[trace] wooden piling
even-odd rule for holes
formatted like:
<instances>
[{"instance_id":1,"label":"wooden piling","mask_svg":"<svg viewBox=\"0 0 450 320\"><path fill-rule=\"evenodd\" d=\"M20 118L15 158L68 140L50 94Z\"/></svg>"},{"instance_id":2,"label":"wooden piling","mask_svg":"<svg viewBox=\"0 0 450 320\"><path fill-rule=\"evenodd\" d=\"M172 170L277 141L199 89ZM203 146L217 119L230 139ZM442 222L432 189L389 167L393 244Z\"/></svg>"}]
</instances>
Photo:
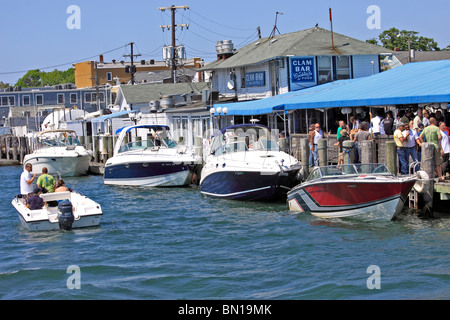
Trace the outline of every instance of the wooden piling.
<instances>
[{"instance_id":1,"label":"wooden piling","mask_svg":"<svg viewBox=\"0 0 450 320\"><path fill-rule=\"evenodd\" d=\"M318 150L319 166L326 166L328 165L327 152L327 147L328 149L327 143L327 139L320 139L318 142L318 147L317 145Z\"/></svg>"},{"instance_id":2,"label":"wooden piling","mask_svg":"<svg viewBox=\"0 0 450 320\"><path fill-rule=\"evenodd\" d=\"M310 153L309 140L305 138L301 138L303 139L300 139L300 148L299 153L300 151L300 159L299 159L303 168L305 172L305 176L309 174L309 159Z\"/></svg>"},{"instance_id":3,"label":"wooden piling","mask_svg":"<svg viewBox=\"0 0 450 320\"><path fill-rule=\"evenodd\" d=\"M398 173L398 166L397 147L395 141L388 141L385 143L386 153L386 165L388 169L392 174L397 175Z\"/></svg>"},{"instance_id":4,"label":"wooden piling","mask_svg":"<svg viewBox=\"0 0 450 320\"><path fill-rule=\"evenodd\" d=\"M374 141L372 140L365 140L361 142L361 157L360 162L363 164L369 164L376 163L376 146Z\"/></svg>"},{"instance_id":5,"label":"wooden piling","mask_svg":"<svg viewBox=\"0 0 450 320\"><path fill-rule=\"evenodd\" d=\"M427 214L432 214L433 212L434 185L434 181L435 161L434 159L435 147L433 143L423 143L421 148L422 152L421 170L425 172L428 175L429 179L428 183L425 184L425 188L423 192L424 209Z\"/></svg>"}]
</instances>

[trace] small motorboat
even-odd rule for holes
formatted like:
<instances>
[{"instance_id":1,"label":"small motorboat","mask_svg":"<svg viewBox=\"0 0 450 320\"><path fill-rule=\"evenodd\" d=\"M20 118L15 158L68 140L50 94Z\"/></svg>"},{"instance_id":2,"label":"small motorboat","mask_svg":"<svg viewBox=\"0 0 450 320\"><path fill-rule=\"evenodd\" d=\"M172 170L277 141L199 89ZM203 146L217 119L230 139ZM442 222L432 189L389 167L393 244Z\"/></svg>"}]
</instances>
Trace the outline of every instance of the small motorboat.
<instances>
[{"instance_id":1,"label":"small motorboat","mask_svg":"<svg viewBox=\"0 0 450 320\"><path fill-rule=\"evenodd\" d=\"M42 209L36 210L31 210L26 207L26 196L18 195L12 200L12 204L17 211L22 225L31 231L42 231L65 230L69 230L77 228L82 228L99 226L101 217L103 213L101 207L98 203L79 193L72 191L59 192L40 194L46 204ZM49 206L53 202L58 204L55 206Z\"/></svg>"},{"instance_id":2,"label":"small motorboat","mask_svg":"<svg viewBox=\"0 0 450 320\"><path fill-rule=\"evenodd\" d=\"M35 144L35 151L25 156L23 161L24 169L29 162L33 165L33 173L39 174L42 172L42 168L46 167L48 172L60 174L63 177L70 177L87 175L89 170L89 163L93 153L82 146L77 136L75 131L64 129L56 129L39 132L34 140Z\"/></svg>"},{"instance_id":3,"label":"small motorboat","mask_svg":"<svg viewBox=\"0 0 450 320\"><path fill-rule=\"evenodd\" d=\"M268 127L257 124L242 124L227 127L221 130L213 139L203 169L202 167L200 186L202 194L219 198L238 200L259 201L276 201L285 198L288 191L298 183L297 176L301 168L299 161L285 152L281 151L277 141L278 137L274 135Z\"/></svg>"},{"instance_id":4,"label":"small motorboat","mask_svg":"<svg viewBox=\"0 0 450 320\"><path fill-rule=\"evenodd\" d=\"M401 211L410 192L417 180L417 176L394 176L384 164L350 164L333 166L316 167L305 181L294 188L286 195L290 211L308 212L315 216L322 218L334 218L357 217L366 220L395 220L396 215Z\"/></svg>"},{"instance_id":5,"label":"small motorboat","mask_svg":"<svg viewBox=\"0 0 450 320\"><path fill-rule=\"evenodd\" d=\"M109 185L156 187L177 187L191 184L194 167L202 162L201 157L196 155L193 148L183 145L179 145L171 139L169 127L160 125L136 125L119 129L117 141L115 145L114 155L106 163L104 173L104 184ZM128 137L131 132L135 132L143 139L133 142L128 142Z\"/></svg>"}]
</instances>

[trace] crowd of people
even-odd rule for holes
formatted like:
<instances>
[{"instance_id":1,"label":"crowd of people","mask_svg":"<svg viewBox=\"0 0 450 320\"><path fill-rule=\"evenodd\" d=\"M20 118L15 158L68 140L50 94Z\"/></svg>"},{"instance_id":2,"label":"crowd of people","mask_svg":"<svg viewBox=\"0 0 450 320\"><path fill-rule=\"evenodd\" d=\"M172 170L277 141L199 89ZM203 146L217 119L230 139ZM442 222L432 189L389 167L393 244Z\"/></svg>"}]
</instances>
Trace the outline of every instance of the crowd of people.
<instances>
[{"instance_id":1,"label":"crowd of people","mask_svg":"<svg viewBox=\"0 0 450 320\"><path fill-rule=\"evenodd\" d=\"M369 117L368 121L361 121L359 115L350 117L348 125L344 120L340 120L337 129L337 141L334 145L338 148L339 153L338 164L342 164L344 160L345 152L343 148L343 142L347 140L351 140L355 142L355 162L359 162L361 158L361 149L362 141L374 139L378 135L387 135L392 136L396 144L399 163L399 171L402 175L410 173L410 158L413 162L420 163L422 160L422 143L426 142L433 143L435 150L434 158L437 177L441 180L444 180L446 175L450 175L450 141L449 143L450 130L445 121L444 114L440 109L433 113L426 109L419 108L415 113L412 111L400 111L394 119L392 111L369 113ZM317 123L310 126L308 136L310 144L310 156L309 167L318 166L318 158L317 147L318 141L324 137L320 124ZM418 170L417 166L411 170Z\"/></svg>"},{"instance_id":2,"label":"crowd of people","mask_svg":"<svg viewBox=\"0 0 450 320\"><path fill-rule=\"evenodd\" d=\"M32 170L32 164L27 163L24 171L21 175L20 182L21 195L25 198L26 203L26 207L32 210L37 210L42 209L45 205L52 206L57 206L57 202L45 203L42 197L40 197L41 193L48 193L70 191L70 189L65 186L65 182L63 180L59 180L56 184L54 177L48 173L48 170L45 166L42 170L42 174L38 179L36 174L31 174ZM36 182L36 186L34 186L34 182Z\"/></svg>"}]
</instances>

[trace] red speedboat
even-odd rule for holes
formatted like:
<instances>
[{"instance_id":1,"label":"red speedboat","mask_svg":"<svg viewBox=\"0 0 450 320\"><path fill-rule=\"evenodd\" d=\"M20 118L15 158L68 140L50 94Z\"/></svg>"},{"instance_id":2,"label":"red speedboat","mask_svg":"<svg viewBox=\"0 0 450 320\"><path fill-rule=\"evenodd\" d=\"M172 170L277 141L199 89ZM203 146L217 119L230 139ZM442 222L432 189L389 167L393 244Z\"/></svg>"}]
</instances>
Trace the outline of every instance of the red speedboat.
<instances>
[{"instance_id":1,"label":"red speedboat","mask_svg":"<svg viewBox=\"0 0 450 320\"><path fill-rule=\"evenodd\" d=\"M368 220L394 220L397 214L401 211L410 192L417 180L417 176L394 176L384 164L353 164L349 165L342 165L322 167L318 167L313 170L305 182L295 187L288 193L287 198L290 211L309 212L316 217L327 218L359 217Z\"/></svg>"}]
</instances>

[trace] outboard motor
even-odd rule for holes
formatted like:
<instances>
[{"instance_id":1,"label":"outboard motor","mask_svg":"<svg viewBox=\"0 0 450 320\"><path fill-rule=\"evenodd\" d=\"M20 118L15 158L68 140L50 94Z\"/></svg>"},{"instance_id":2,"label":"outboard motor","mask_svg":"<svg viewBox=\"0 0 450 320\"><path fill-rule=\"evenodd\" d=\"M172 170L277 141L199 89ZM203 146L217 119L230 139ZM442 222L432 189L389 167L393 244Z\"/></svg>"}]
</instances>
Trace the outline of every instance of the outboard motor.
<instances>
[{"instance_id":1,"label":"outboard motor","mask_svg":"<svg viewBox=\"0 0 450 320\"><path fill-rule=\"evenodd\" d=\"M59 225L60 229L65 230L71 230L73 222L74 222L73 207L70 201L66 200L61 202L58 205L58 217Z\"/></svg>"}]
</instances>

